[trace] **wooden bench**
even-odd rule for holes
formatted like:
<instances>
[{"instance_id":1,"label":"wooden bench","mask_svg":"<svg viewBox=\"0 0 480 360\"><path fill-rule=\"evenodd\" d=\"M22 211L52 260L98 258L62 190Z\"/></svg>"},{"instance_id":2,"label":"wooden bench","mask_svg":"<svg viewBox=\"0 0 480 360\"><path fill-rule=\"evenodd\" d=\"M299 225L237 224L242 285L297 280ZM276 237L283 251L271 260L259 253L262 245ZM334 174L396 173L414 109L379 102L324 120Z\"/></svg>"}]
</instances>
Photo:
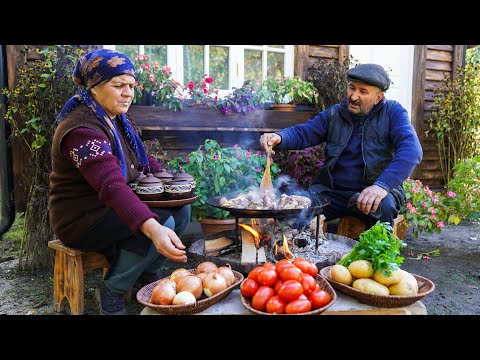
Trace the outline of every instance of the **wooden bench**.
<instances>
[{"instance_id":1,"label":"wooden bench","mask_svg":"<svg viewBox=\"0 0 480 360\"><path fill-rule=\"evenodd\" d=\"M358 239L359 235L365 230L365 224L359 219L353 216L345 216L340 218L338 225L337 234L348 237L352 239ZM393 234L398 236L398 231L399 225L404 219L403 215L398 215L394 221Z\"/></svg>"},{"instance_id":2,"label":"wooden bench","mask_svg":"<svg viewBox=\"0 0 480 360\"><path fill-rule=\"evenodd\" d=\"M64 300L67 299L70 307L70 313L73 315L83 315L84 309L84 273L96 269L103 268L103 276L107 272L109 265L105 257L101 254L94 252L85 252L71 248L63 244L60 240L56 239L48 242L48 247L55 250L54 275L54 311L58 312L62 312L64 308Z\"/></svg>"}]
</instances>

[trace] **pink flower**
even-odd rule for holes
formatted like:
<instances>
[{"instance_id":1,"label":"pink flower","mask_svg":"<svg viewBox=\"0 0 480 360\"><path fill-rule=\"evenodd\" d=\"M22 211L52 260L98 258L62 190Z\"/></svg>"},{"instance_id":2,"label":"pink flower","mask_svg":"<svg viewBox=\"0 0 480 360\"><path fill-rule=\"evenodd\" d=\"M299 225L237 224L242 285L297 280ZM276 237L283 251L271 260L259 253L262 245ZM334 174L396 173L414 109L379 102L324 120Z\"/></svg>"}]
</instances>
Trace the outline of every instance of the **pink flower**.
<instances>
[{"instance_id":1,"label":"pink flower","mask_svg":"<svg viewBox=\"0 0 480 360\"><path fill-rule=\"evenodd\" d=\"M208 78L205 78L205 82L207 83L211 83L214 82L214 79L210 77L206 77Z\"/></svg>"},{"instance_id":2,"label":"pink flower","mask_svg":"<svg viewBox=\"0 0 480 360\"><path fill-rule=\"evenodd\" d=\"M185 157L187 158L185 159L188 164L190 162L190 158L189 157Z\"/></svg>"},{"instance_id":3,"label":"pink flower","mask_svg":"<svg viewBox=\"0 0 480 360\"><path fill-rule=\"evenodd\" d=\"M214 157L215 160L218 160L219 158L219 156L215 154Z\"/></svg>"},{"instance_id":4,"label":"pink flower","mask_svg":"<svg viewBox=\"0 0 480 360\"><path fill-rule=\"evenodd\" d=\"M472 192L477 193L478 191L478 189L476 188L472 190L474 191Z\"/></svg>"},{"instance_id":5,"label":"pink flower","mask_svg":"<svg viewBox=\"0 0 480 360\"><path fill-rule=\"evenodd\" d=\"M412 214L416 213L416 208L412 206L409 210L411 214L412 212Z\"/></svg>"},{"instance_id":6,"label":"pink flower","mask_svg":"<svg viewBox=\"0 0 480 360\"><path fill-rule=\"evenodd\" d=\"M256 168L256 172L259 173L261 171L260 168Z\"/></svg>"},{"instance_id":7,"label":"pink flower","mask_svg":"<svg viewBox=\"0 0 480 360\"><path fill-rule=\"evenodd\" d=\"M195 85L193 81L191 81L188 83L188 87L191 91L193 89Z\"/></svg>"},{"instance_id":8,"label":"pink flower","mask_svg":"<svg viewBox=\"0 0 480 360\"><path fill-rule=\"evenodd\" d=\"M438 196L434 196L434 199L433 197L432 201L434 204L438 202L439 202L439 197Z\"/></svg>"},{"instance_id":9,"label":"pink flower","mask_svg":"<svg viewBox=\"0 0 480 360\"><path fill-rule=\"evenodd\" d=\"M236 144L232 147L235 149L237 149L239 147L238 144Z\"/></svg>"},{"instance_id":10,"label":"pink flower","mask_svg":"<svg viewBox=\"0 0 480 360\"><path fill-rule=\"evenodd\" d=\"M447 194L448 196L453 198L456 197L456 193L451 191L450 190Z\"/></svg>"},{"instance_id":11,"label":"pink flower","mask_svg":"<svg viewBox=\"0 0 480 360\"><path fill-rule=\"evenodd\" d=\"M444 226L444 225L443 221L440 221L436 223L437 227L439 228L443 228Z\"/></svg>"},{"instance_id":12,"label":"pink flower","mask_svg":"<svg viewBox=\"0 0 480 360\"><path fill-rule=\"evenodd\" d=\"M251 153L250 152L246 152L245 154L246 158L250 158L251 157Z\"/></svg>"},{"instance_id":13,"label":"pink flower","mask_svg":"<svg viewBox=\"0 0 480 360\"><path fill-rule=\"evenodd\" d=\"M237 158L241 158L241 153L239 152L237 152L236 156L237 154Z\"/></svg>"},{"instance_id":14,"label":"pink flower","mask_svg":"<svg viewBox=\"0 0 480 360\"><path fill-rule=\"evenodd\" d=\"M169 66L165 65L162 69L165 74L168 75L170 74L171 68Z\"/></svg>"},{"instance_id":15,"label":"pink flower","mask_svg":"<svg viewBox=\"0 0 480 360\"><path fill-rule=\"evenodd\" d=\"M418 188L414 187L412 187L411 191L414 193L416 193L420 190Z\"/></svg>"},{"instance_id":16,"label":"pink flower","mask_svg":"<svg viewBox=\"0 0 480 360\"><path fill-rule=\"evenodd\" d=\"M434 209L430 209L432 210L430 211L432 215L436 215L436 209L432 208Z\"/></svg>"}]
</instances>

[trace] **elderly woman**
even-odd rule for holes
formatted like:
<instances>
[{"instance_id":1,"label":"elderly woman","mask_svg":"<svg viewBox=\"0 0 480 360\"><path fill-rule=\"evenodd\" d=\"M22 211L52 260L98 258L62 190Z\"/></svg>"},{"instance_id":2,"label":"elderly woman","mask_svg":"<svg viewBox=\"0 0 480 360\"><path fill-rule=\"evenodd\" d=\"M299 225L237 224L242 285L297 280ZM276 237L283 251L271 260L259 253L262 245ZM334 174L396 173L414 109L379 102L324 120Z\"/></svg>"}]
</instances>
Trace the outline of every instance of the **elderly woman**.
<instances>
[{"instance_id":1,"label":"elderly woman","mask_svg":"<svg viewBox=\"0 0 480 360\"><path fill-rule=\"evenodd\" d=\"M143 144L131 123L127 112L133 99L133 88L136 80L134 66L127 56L117 51L101 49L86 54L77 62L73 75L73 81L84 88L68 100L57 118L58 124L53 138L49 204L51 225L58 238L68 246L85 251L95 251L105 255L110 264L109 270L97 291L101 314L126 314L124 296L137 282L145 284L159 279L158 269L166 258L179 262L187 262L186 251L179 237L185 229L190 219L190 206L165 209L146 207L127 184L138 177L139 171L157 172L161 165L146 153Z\"/></svg>"}]
</instances>

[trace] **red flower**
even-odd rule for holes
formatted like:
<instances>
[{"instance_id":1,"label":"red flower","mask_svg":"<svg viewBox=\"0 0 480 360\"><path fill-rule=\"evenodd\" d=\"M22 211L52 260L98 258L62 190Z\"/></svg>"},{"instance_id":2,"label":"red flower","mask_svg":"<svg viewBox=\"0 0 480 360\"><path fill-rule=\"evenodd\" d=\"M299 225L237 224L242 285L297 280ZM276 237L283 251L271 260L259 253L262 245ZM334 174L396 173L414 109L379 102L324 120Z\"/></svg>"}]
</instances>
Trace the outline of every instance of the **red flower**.
<instances>
[{"instance_id":1,"label":"red flower","mask_svg":"<svg viewBox=\"0 0 480 360\"><path fill-rule=\"evenodd\" d=\"M210 83L214 82L214 79L210 77L207 77L205 80L206 83Z\"/></svg>"},{"instance_id":2,"label":"red flower","mask_svg":"<svg viewBox=\"0 0 480 360\"><path fill-rule=\"evenodd\" d=\"M193 89L195 85L193 81L191 81L188 83L188 87L191 91Z\"/></svg>"}]
</instances>

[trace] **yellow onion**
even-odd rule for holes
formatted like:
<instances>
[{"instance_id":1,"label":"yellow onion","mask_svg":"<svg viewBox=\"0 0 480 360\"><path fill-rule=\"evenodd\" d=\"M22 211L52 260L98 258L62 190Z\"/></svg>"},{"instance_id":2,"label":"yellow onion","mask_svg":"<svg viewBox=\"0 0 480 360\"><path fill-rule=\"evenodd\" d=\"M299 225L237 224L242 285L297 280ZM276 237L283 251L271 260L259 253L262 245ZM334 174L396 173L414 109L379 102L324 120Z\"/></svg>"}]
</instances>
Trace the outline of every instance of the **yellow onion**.
<instances>
[{"instance_id":1,"label":"yellow onion","mask_svg":"<svg viewBox=\"0 0 480 360\"><path fill-rule=\"evenodd\" d=\"M204 294L208 297L210 297L226 289L227 287L227 283L224 277L220 273L214 272L212 272L208 274L207 275L203 281L202 286L203 284L203 290Z\"/></svg>"},{"instance_id":2,"label":"yellow onion","mask_svg":"<svg viewBox=\"0 0 480 360\"><path fill-rule=\"evenodd\" d=\"M171 286L165 283L161 283L163 284L158 284L153 288L152 293L150 299L150 303L158 305L170 305L176 295L176 293L175 289Z\"/></svg>"},{"instance_id":3,"label":"yellow onion","mask_svg":"<svg viewBox=\"0 0 480 360\"><path fill-rule=\"evenodd\" d=\"M227 287L231 285L235 282L235 276L232 270L231 269L230 265L227 264L227 266L223 266L218 268L217 272L224 276L225 279L227 283Z\"/></svg>"},{"instance_id":4,"label":"yellow onion","mask_svg":"<svg viewBox=\"0 0 480 360\"><path fill-rule=\"evenodd\" d=\"M200 298L203 292L202 281L198 276L193 275L191 276L185 276L181 278L178 282L177 287L177 292L187 291L193 294L197 300Z\"/></svg>"},{"instance_id":5,"label":"yellow onion","mask_svg":"<svg viewBox=\"0 0 480 360\"><path fill-rule=\"evenodd\" d=\"M213 272L215 272L218 268L216 264L212 262L208 261L200 263L200 264L196 267L195 274L198 274L202 272L208 273Z\"/></svg>"},{"instance_id":6,"label":"yellow onion","mask_svg":"<svg viewBox=\"0 0 480 360\"><path fill-rule=\"evenodd\" d=\"M180 279L185 276L193 275L189 270L182 268L178 269L177 269L171 273L170 278L171 279L177 284Z\"/></svg>"},{"instance_id":7,"label":"yellow onion","mask_svg":"<svg viewBox=\"0 0 480 360\"><path fill-rule=\"evenodd\" d=\"M167 277L159 281L160 282L156 285L160 284L164 284L163 283L173 287L173 288L176 292L177 285L174 280L170 279L171 278Z\"/></svg>"},{"instance_id":8,"label":"yellow onion","mask_svg":"<svg viewBox=\"0 0 480 360\"><path fill-rule=\"evenodd\" d=\"M209 273L202 272L195 275L198 277L202 280L202 284L203 282L203 281L208 274Z\"/></svg>"},{"instance_id":9,"label":"yellow onion","mask_svg":"<svg viewBox=\"0 0 480 360\"><path fill-rule=\"evenodd\" d=\"M182 305L195 304L196 302L195 296L191 293L187 291L183 291L178 293L177 293L173 299L172 304L175 305Z\"/></svg>"}]
</instances>

